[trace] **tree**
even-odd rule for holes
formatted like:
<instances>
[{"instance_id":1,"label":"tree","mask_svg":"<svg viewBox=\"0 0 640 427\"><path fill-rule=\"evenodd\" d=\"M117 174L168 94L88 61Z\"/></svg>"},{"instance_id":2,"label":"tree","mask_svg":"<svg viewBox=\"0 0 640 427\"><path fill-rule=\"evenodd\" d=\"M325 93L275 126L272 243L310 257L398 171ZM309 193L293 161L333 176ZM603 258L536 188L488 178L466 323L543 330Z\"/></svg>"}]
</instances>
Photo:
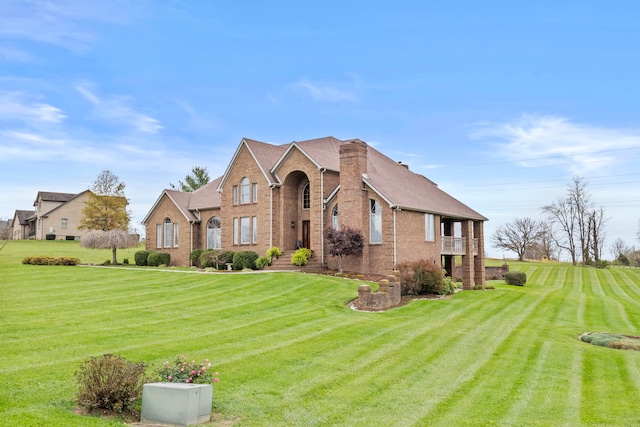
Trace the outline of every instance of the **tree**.
<instances>
[{"instance_id":1,"label":"tree","mask_svg":"<svg viewBox=\"0 0 640 427\"><path fill-rule=\"evenodd\" d=\"M82 240L82 245L91 248L112 248L112 263L117 265L116 250L137 245L137 239L125 238L124 235L130 235L129 228L131 214L127 209L128 201L124 195L125 184L118 177L108 170L103 170L96 179L89 194L89 199L85 202L85 206L82 211L79 228L94 231ZM122 245L126 242L127 246Z\"/></svg>"},{"instance_id":2,"label":"tree","mask_svg":"<svg viewBox=\"0 0 640 427\"><path fill-rule=\"evenodd\" d=\"M583 266L591 262L593 258L596 262L600 259L605 236L604 227L607 220L603 206L596 210L591 201L591 196L586 187L586 182L580 177L574 177L567 187L565 198L560 198L555 202L542 208L543 212L546 213L552 225L559 225L559 233L552 233L553 241L561 248L569 251L574 266L580 256Z\"/></svg>"},{"instance_id":3,"label":"tree","mask_svg":"<svg viewBox=\"0 0 640 427\"><path fill-rule=\"evenodd\" d=\"M613 242L613 243L610 248L610 253L613 258L613 260L617 260L622 255L624 255L631 251L626 245L626 244L623 239L619 238Z\"/></svg>"},{"instance_id":4,"label":"tree","mask_svg":"<svg viewBox=\"0 0 640 427\"><path fill-rule=\"evenodd\" d=\"M11 220L4 220L0 218L0 240L8 240L11 238L10 233L10 226Z\"/></svg>"},{"instance_id":5,"label":"tree","mask_svg":"<svg viewBox=\"0 0 640 427\"><path fill-rule=\"evenodd\" d=\"M526 218L516 218L513 222L502 225L495 231L491 239L495 248L503 249L515 252L517 254L520 261L524 261L524 256L526 251L538 242L544 230L543 224L528 217Z\"/></svg>"},{"instance_id":6,"label":"tree","mask_svg":"<svg viewBox=\"0 0 640 427\"><path fill-rule=\"evenodd\" d=\"M337 230L331 227L326 228L323 235L329 244L329 253L333 256L337 256L339 260L339 272L342 273L343 261L348 255L353 255L361 253L364 246L362 234L359 229L353 229L349 227L343 226Z\"/></svg>"},{"instance_id":7,"label":"tree","mask_svg":"<svg viewBox=\"0 0 640 427\"><path fill-rule=\"evenodd\" d=\"M637 240L640 241L640 219L638 222L639 225L638 230L636 236Z\"/></svg>"},{"instance_id":8,"label":"tree","mask_svg":"<svg viewBox=\"0 0 640 427\"><path fill-rule=\"evenodd\" d=\"M194 166L192 169L192 173L187 175L185 178L186 183L179 180L178 183L179 190L185 192L190 192L194 191L203 186L207 184L210 180L206 167ZM176 189L176 187L173 183L169 183L172 189Z\"/></svg>"}]
</instances>

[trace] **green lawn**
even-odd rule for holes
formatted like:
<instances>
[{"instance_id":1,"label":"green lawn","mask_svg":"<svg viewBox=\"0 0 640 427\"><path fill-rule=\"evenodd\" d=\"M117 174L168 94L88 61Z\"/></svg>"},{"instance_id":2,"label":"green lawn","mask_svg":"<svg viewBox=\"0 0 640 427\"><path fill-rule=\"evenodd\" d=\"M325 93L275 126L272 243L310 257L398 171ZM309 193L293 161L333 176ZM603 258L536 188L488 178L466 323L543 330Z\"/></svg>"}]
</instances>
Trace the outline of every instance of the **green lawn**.
<instances>
[{"instance_id":1,"label":"green lawn","mask_svg":"<svg viewBox=\"0 0 640 427\"><path fill-rule=\"evenodd\" d=\"M596 331L640 335L640 270L582 268L564 264L510 263L512 268L527 272L528 284L520 289L495 282L496 290L461 292L447 300L418 301L385 313L354 312L344 305L357 294L358 281L296 273L214 274L146 269L26 266L19 263L25 255L78 256L82 261L103 262L110 254L78 248L77 242L9 242L0 252L0 426L108 426L118 422L74 415L75 369L90 357L112 352L156 367L182 353L198 361L209 357L221 380L214 388L215 425L236 426L545 426L640 425L640 353L593 346L577 340L581 332ZM133 262L134 249L119 252L118 260L126 256Z\"/></svg>"}]
</instances>

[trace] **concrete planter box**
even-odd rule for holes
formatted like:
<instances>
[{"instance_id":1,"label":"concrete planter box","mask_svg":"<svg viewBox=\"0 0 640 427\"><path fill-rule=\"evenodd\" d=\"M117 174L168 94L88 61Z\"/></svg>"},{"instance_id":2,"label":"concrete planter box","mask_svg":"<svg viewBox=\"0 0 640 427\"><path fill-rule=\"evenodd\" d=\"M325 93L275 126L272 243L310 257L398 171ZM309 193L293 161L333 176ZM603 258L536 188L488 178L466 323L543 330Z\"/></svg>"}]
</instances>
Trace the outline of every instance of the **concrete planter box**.
<instances>
[{"instance_id":1,"label":"concrete planter box","mask_svg":"<svg viewBox=\"0 0 640 427\"><path fill-rule=\"evenodd\" d=\"M143 386L143 391L141 415L141 422L166 424L177 426L188 426L203 423L210 421L213 385L197 384L167 383L150 383Z\"/></svg>"}]
</instances>

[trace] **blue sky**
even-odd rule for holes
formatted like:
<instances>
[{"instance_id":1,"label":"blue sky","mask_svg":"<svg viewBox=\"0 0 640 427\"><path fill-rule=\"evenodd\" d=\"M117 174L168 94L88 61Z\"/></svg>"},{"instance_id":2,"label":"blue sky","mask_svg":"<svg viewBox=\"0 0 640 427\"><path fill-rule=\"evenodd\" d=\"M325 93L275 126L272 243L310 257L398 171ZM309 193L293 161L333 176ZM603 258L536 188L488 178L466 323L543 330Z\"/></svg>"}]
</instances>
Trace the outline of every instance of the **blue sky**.
<instances>
[{"instance_id":1,"label":"blue sky","mask_svg":"<svg viewBox=\"0 0 640 427\"><path fill-rule=\"evenodd\" d=\"M33 0L3 0L0 4L0 218L11 218L16 209L30 209L38 191L79 192L89 188L102 169L109 169L125 181L136 228L163 189L183 178L196 165L207 167L212 178L221 175L242 137L279 144L325 136L361 139L437 183L444 190L491 219L485 226L487 242L497 226L521 216L542 219L540 207L561 197L573 175L585 177L595 205L605 207L608 218L606 247L618 237L635 246L640 214L640 46L640 3L631 1L446 1L417 1L231 2L196 0ZM489 247L489 255L502 257L502 252Z\"/></svg>"}]
</instances>

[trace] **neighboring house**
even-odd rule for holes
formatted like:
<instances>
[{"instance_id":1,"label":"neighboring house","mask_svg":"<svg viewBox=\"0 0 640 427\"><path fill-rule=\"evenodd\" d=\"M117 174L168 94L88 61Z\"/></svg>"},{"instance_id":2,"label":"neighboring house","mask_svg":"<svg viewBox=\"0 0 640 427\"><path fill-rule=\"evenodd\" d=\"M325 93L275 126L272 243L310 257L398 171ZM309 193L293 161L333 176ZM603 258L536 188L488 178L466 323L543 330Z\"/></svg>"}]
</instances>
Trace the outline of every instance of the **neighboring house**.
<instances>
[{"instance_id":1,"label":"neighboring house","mask_svg":"<svg viewBox=\"0 0 640 427\"><path fill-rule=\"evenodd\" d=\"M30 232L30 228L28 220L31 217L35 215L35 211L29 210L16 210L13 217L12 238L14 240L24 240L29 239Z\"/></svg>"},{"instance_id":2,"label":"neighboring house","mask_svg":"<svg viewBox=\"0 0 640 427\"><path fill-rule=\"evenodd\" d=\"M38 192L36 199L34 202L35 212L27 220L29 233L28 238L39 240L45 240L48 235L55 235L56 240L74 239L78 240L87 235L90 230L82 230L78 229L79 224L82 217L82 211L91 193L90 189L77 194L48 192Z\"/></svg>"},{"instance_id":3,"label":"neighboring house","mask_svg":"<svg viewBox=\"0 0 640 427\"><path fill-rule=\"evenodd\" d=\"M193 193L164 190L145 218L147 249L170 252L172 265L189 265L188 255L193 249L218 248L224 251L252 250L263 256L269 247L277 246L290 256L298 243L312 250L315 263L335 269L338 261L329 255L323 231L326 227L347 226L361 230L366 244L361 255L346 257L344 270L376 274L389 274L402 262L427 259L441 265L451 274L456 255L462 258L463 286L468 289L484 283L484 217L438 188L436 184L421 175L411 172L406 165L394 161L358 139L342 141L332 137L275 145L247 139L241 141L223 176Z\"/></svg>"}]
</instances>

